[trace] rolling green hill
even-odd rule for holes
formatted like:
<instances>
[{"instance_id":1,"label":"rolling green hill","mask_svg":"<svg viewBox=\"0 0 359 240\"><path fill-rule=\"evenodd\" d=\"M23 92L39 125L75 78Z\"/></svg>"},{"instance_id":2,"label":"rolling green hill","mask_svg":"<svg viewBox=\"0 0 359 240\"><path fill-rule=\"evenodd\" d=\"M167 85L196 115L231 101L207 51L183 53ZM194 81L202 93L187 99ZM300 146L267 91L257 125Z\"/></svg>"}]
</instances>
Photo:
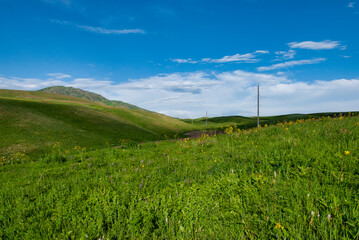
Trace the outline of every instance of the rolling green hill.
<instances>
[{"instance_id":1,"label":"rolling green hill","mask_svg":"<svg viewBox=\"0 0 359 240\"><path fill-rule=\"evenodd\" d=\"M109 100L102 96L98 94L80 89L71 87L57 86L52 86L54 87L50 87L39 90L39 91L44 92L53 93L62 95L75 97L84 99L95 102L102 103L109 106L118 107L125 107L130 109L145 110L141 108L131 104L120 101L113 100Z\"/></svg>"},{"instance_id":2,"label":"rolling green hill","mask_svg":"<svg viewBox=\"0 0 359 240\"><path fill-rule=\"evenodd\" d=\"M112 107L96 102L74 97L44 92L21 91L7 90L0 90L0 132L1 136L0 147L0 153L13 153L25 151L37 153L49 150L54 145L59 142L66 147L71 148L77 145L83 147L94 148L103 147L107 145L119 145L127 141L142 142L175 137L178 133L187 131L191 126L178 120L157 113L120 107Z\"/></svg>"},{"instance_id":3,"label":"rolling green hill","mask_svg":"<svg viewBox=\"0 0 359 240\"><path fill-rule=\"evenodd\" d=\"M257 126L257 117L230 116L223 116L219 117L207 118L207 129L219 129L224 128L228 126L235 126L241 129L246 129L251 128ZM322 113L300 114L292 114L273 116L260 116L260 125L264 126L265 124L270 125L292 121L295 121L299 119L305 119L325 117L329 116L332 117L348 114L348 112L332 112L328 113ZM193 127L197 129L205 129L206 123L206 118L201 118L195 119L182 119L185 123L192 124L193 121Z\"/></svg>"}]
</instances>

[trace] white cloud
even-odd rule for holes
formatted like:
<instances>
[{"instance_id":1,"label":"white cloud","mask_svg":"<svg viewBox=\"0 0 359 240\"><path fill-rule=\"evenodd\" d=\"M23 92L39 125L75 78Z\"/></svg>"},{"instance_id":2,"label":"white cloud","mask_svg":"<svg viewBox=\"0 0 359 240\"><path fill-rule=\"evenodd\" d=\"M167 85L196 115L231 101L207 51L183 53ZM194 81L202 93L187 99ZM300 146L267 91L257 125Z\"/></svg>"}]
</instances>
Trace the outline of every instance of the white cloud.
<instances>
[{"instance_id":1,"label":"white cloud","mask_svg":"<svg viewBox=\"0 0 359 240\"><path fill-rule=\"evenodd\" d=\"M267 50L256 50L255 53L268 54L269 54L269 51Z\"/></svg>"},{"instance_id":2,"label":"white cloud","mask_svg":"<svg viewBox=\"0 0 359 240\"><path fill-rule=\"evenodd\" d=\"M267 116L268 115L286 113L299 113L322 112L349 111L355 111L359 110L355 104L359 104L359 99L355 93L359 86L359 79L337 79L339 80L325 81L316 81L311 83L303 82L292 82L288 84L280 84L273 86L269 86L263 89L263 95L267 98L263 103L267 109L263 110ZM281 109L276 110L271 106L276 106Z\"/></svg>"},{"instance_id":3,"label":"white cloud","mask_svg":"<svg viewBox=\"0 0 359 240\"><path fill-rule=\"evenodd\" d=\"M52 19L51 22L64 25L71 25L82 30L95 33L104 34L113 34L117 35L130 34L146 34L146 32L144 30L140 29L110 29L99 27L90 26L75 24L71 22L62 20L54 19Z\"/></svg>"},{"instance_id":4,"label":"white cloud","mask_svg":"<svg viewBox=\"0 0 359 240\"><path fill-rule=\"evenodd\" d=\"M93 78L76 78L71 81L72 82L68 82L64 85L69 86L71 86L77 88L82 88L91 89L91 91L97 92L96 88L97 89L107 89L107 87L112 85L112 81L106 80L97 80Z\"/></svg>"},{"instance_id":5,"label":"white cloud","mask_svg":"<svg viewBox=\"0 0 359 240\"><path fill-rule=\"evenodd\" d=\"M276 51L275 54L278 55L274 60L275 61L286 60L293 59L295 57L296 53L296 51L294 50L290 50L286 51Z\"/></svg>"},{"instance_id":6,"label":"white cloud","mask_svg":"<svg viewBox=\"0 0 359 240\"><path fill-rule=\"evenodd\" d=\"M271 65L272 66L258 67L257 69L258 71L262 71L273 70L278 69L291 67L299 65L304 65L320 63L321 62L326 61L326 58L317 58L313 59L307 60L302 60L290 61L277 64Z\"/></svg>"},{"instance_id":7,"label":"white cloud","mask_svg":"<svg viewBox=\"0 0 359 240\"><path fill-rule=\"evenodd\" d=\"M65 85L67 83L61 80L54 79L56 80L50 79L44 80L31 78L27 78L9 77L0 77L0 89L6 89L27 90L37 90L51 86Z\"/></svg>"},{"instance_id":8,"label":"white cloud","mask_svg":"<svg viewBox=\"0 0 359 240\"><path fill-rule=\"evenodd\" d=\"M349 2L347 6L347 7L352 8L356 7L355 6L355 2Z\"/></svg>"},{"instance_id":9,"label":"white cloud","mask_svg":"<svg viewBox=\"0 0 359 240\"><path fill-rule=\"evenodd\" d=\"M185 118L183 119L189 118L187 119L193 118L191 114L192 113L188 111L174 110L165 110L163 111L159 111L159 113L169 116L175 116L181 118Z\"/></svg>"},{"instance_id":10,"label":"white cloud","mask_svg":"<svg viewBox=\"0 0 359 240\"><path fill-rule=\"evenodd\" d=\"M335 41L325 40L326 41L316 42L312 41L294 42L288 43L289 47L292 48L308 49L315 50L322 50L338 48L344 49L346 47L341 45L339 41Z\"/></svg>"},{"instance_id":11,"label":"white cloud","mask_svg":"<svg viewBox=\"0 0 359 240\"><path fill-rule=\"evenodd\" d=\"M67 74L59 73L49 73L45 75L55 78L56 79L58 79L71 78L71 75Z\"/></svg>"},{"instance_id":12,"label":"white cloud","mask_svg":"<svg viewBox=\"0 0 359 240\"><path fill-rule=\"evenodd\" d=\"M195 61L190 58L184 59L180 59L176 58L178 59L169 59L173 62L180 63L198 63L198 61Z\"/></svg>"},{"instance_id":13,"label":"white cloud","mask_svg":"<svg viewBox=\"0 0 359 240\"><path fill-rule=\"evenodd\" d=\"M222 63L237 62L254 63L260 61L260 59L256 59L257 55L260 54L268 54L269 52L270 51L262 50L258 50L252 53L241 54L237 54L229 56L225 56L219 59L205 58L203 58L199 61L192 60L191 58L183 59L171 59L171 61L179 63L200 63L198 62L207 63Z\"/></svg>"},{"instance_id":14,"label":"white cloud","mask_svg":"<svg viewBox=\"0 0 359 240\"><path fill-rule=\"evenodd\" d=\"M237 54L230 56L225 56L219 59L204 58L203 57L202 62L216 63L220 63L237 62L244 62L251 63L260 61L257 59L255 59L255 55L251 53L246 53L248 54Z\"/></svg>"},{"instance_id":15,"label":"white cloud","mask_svg":"<svg viewBox=\"0 0 359 240\"><path fill-rule=\"evenodd\" d=\"M182 73L162 74L155 76L149 78L143 79L132 80L128 83L121 84L121 87L125 88L129 90L144 90L146 91L159 90L159 89L171 92L182 93L200 94L203 91L215 85L220 83L214 79L210 78L209 75L203 72L194 72L192 73Z\"/></svg>"},{"instance_id":16,"label":"white cloud","mask_svg":"<svg viewBox=\"0 0 359 240\"><path fill-rule=\"evenodd\" d=\"M280 76L272 74L255 73L238 70L237 71L217 72L210 73L200 72L163 74L141 79L134 79L125 83L118 83L108 80L100 80L92 78L80 78L60 80L7 77L0 77L0 88L11 89L35 90L50 86L58 85L71 86L98 93L109 99L120 100L137 105L146 109L170 115L175 117L190 118L203 117L207 108L209 117L228 115L243 115L252 116L256 114L256 86L259 81L261 88L261 106L260 111L261 115L276 115L280 114L340 111L358 111L359 99L357 92L359 88L359 79L337 79L326 81L305 82L292 80L285 76Z\"/></svg>"},{"instance_id":17,"label":"white cloud","mask_svg":"<svg viewBox=\"0 0 359 240\"><path fill-rule=\"evenodd\" d=\"M125 34L132 34L130 33L139 34L143 34L147 33L143 30L141 29L120 29L122 30L114 29L109 29L98 27L88 26L80 25L76 25L76 27L86 31L91 32L103 34L114 34L118 35Z\"/></svg>"},{"instance_id":18,"label":"white cloud","mask_svg":"<svg viewBox=\"0 0 359 240\"><path fill-rule=\"evenodd\" d=\"M270 53L268 51L258 50L252 53L242 54L237 54L230 56L225 56L219 59L205 58L202 59L202 62L217 63L239 62L241 62L252 63L260 61L259 59L256 59L257 54L266 54Z\"/></svg>"}]
</instances>

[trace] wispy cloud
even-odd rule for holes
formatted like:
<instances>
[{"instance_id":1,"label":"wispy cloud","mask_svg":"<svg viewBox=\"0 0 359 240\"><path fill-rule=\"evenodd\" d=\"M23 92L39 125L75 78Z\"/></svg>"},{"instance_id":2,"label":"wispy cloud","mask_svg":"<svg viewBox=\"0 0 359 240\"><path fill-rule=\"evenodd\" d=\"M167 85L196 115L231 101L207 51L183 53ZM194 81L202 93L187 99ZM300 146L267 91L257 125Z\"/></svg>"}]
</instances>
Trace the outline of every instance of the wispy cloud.
<instances>
[{"instance_id":1,"label":"wispy cloud","mask_svg":"<svg viewBox=\"0 0 359 240\"><path fill-rule=\"evenodd\" d=\"M198 61L195 61L190 58L184 59L180 59L176 58L178 59L169 59L173 62L180 63L198 63Z\"/></svg>"},{"instance_id":2,"label":"wispy cloud","mask_svg":"<svg viewBox=\"0 0 359 240\"><path fill-rule=\"evenodd\" d=\"M120 29L122 30L114 29L108 29L100 27L87 26L81 25L76 25L76 27L86 31L91 32L103 34L116 34L118 35L135 33L136 34L143 34L147 33L143 30L141 29Z\"/></svg>"},{"instance_id":3,"label":"wispy cloud","mask_svg":"<svg viewBox=\"0 0 359 240\"><path fill-rule=\"evenodd\" d=\"M260 54L268 54L269 52L270 51L262 50L258 50L252 53L241 54L237 54L229 56L225 56L219 59L207 58L203 58L199 61L195 60L190 59L192 58L182 59L171 59L171 61L179 63L206 63L222 63L237 62L254 63L260 61L260 59L255 58Z\"/></svg>"},{"instance_id":4,"label":"wispy cloud","mask_svg":"<svg viewBox=\"0 0 359 240\"><path fill-rule=\"evenodd\" d=\"M82 30L95 33L104 34L113 34L117 35L130 34L146 34L146 32L144 30L140 29L110 29L99 27L89 26L76 24L68 21L53 19L54 20L50 20L54 23L65 25L71 25Z\"/></svg>"},{"instance_id":5,"label":"wispy cloud","mask_svg":"<svg viewBox=\"0 0 359 240\"><path fill-rule=\"evenodd\" d=\"M349 2L347 6L347 7L352 8L356 7L355 6L355 2Z\"/></svg>"},{"instance_id":6,"label":"wispy cloud","mask_svg":"<svg viewBox=\"0 0 359 240\"><path fill-rule=\"evenodd\" d=\"M55 78L56 79L58 79L71 78L71 75L67 74L59 73L49 73L45 75Z\"/></svg>"},{"instance_id":7,"label":"wispy cloud","mask_svg":"<svg viewBox=\"0 0 359 240\"><path fill-rule=\"evenodd\" d=\"M293 59L295 57L296 53L296 51L294 50L289 50L287 51L276 51L275 54L277 55L275 59L273 60L275 61L286 60Z\"/></svg>"},{"instance_id":8,"label":"wispy cloud","mask_svg":"<svg viewBox=\"0 0 359 240\"><path fill-rule=\"evenodd\" d=\"M261 61L258 59L256 59L256 52L253 53L241 54L237 54L230 56L225 56L219 59L205 58L202 59L202 62L216 63L220 63L237 62L242 62L251 63ZM263 53L261 50L260 53Z\"/></svg>"},{"instance_id":9,"label":"wispy cloud","mask_svg":"<svg viewBox=\"0 0 359 240\"><path fill-rule=\"evenodd\" d=\"M50 21L53 23L61 24L66 25L74 25L74 24L68 21L56 19L51 19Z\"/></svg>"},{"instance_id":10,"label":"wispy cloud","mask_svg":"<svg viewBox=\"0 0 359 240\"><path fill-rule=\"evenodd\" d=\"M291 67L299 65L304 65L320 63L321 62L326 61L326 58L317 58L313 59L307 60L302 60L290 61L277 64L271 65L272 66L258 67L257 69L258 71L262 71L273 70L278 69Z\"/></svg>"},{"instance_id":11,"label":"wispy cloud","mask_svg":"<svg viewBox=\"0 0 359 240\"><path fill-rule=\"evenodd\" d=\"M292 48L306 49L317 50L323 50L339 48L344 49L345 47L346 46L342 46L339 41L323 40L325 41L317 42L312 41L294 42L288 43L289 47Z\"/></svg>"}]
</instances>

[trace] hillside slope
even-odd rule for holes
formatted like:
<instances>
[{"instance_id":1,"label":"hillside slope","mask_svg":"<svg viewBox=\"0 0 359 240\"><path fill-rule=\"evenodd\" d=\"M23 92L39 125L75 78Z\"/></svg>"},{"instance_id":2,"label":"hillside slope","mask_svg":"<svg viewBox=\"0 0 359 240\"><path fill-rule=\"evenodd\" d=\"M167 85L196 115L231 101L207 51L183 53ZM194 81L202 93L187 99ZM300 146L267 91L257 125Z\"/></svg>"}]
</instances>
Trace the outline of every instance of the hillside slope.
<instances>
[{"instance_id":1,"label":"hillside slope","mask_svg":"<svg viewBox=\"0 0 359 240\"><path fill-rule=\"evenodd\" d=\"M98 94L80 89L71 87L57 86L52 86L54 87L50 87L39 90L39 91L44 92L53 93L62 95L75 97L84 99L95 102L102 103L109 106L118 107L125 107L130 109L145 110L141 108L131 104L120 101L113 100L109 100L106 98Z\"/></svg>"},{"instance_id":2,"label":"hillside slope","mask_svg":"<svg viewBox=\"0 0 359 240\"><path fill-rule=\"evenodd\" d=\"M0 143L0 153L14 153L22 151L41 152L49 149L58 142L68 147L73 147L77 145L84 147L93 148L102 147L108 145L118 145L122 142L127 141L143 142L146 141L163 139L167 137L173 137L180 132L186 131L189 127L189 125L178 120L156 113L146 111L129 109L122 107L112 107L83 99L44 92L16 91L11 90L0 90L0 131L2 140Z\"/></svg>"}]
</instances>

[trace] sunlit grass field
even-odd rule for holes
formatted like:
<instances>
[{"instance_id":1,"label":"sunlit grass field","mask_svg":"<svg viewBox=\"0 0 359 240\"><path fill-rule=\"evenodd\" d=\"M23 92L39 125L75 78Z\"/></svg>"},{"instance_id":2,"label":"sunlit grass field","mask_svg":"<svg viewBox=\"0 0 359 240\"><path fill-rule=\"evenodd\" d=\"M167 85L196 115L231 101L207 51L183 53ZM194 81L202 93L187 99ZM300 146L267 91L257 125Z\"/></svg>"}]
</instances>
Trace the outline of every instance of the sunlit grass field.
<instances>
[{"instance_id":1,"label":"sunlit grass field","mask_svg":"<svg viewBox=\"0 0 359 240\"><path fill-rule=\"evenodd\" d=\"M5 239L359 239L359 160L358 148L359 132L359 116L350 116L323 117L319 119L297 120L271 126L263 126L259 129L240 130L230 127L226 129L226 134L209 137L205 135L198 139L173 142L150 143L139 145L124 142L120 148L109 148L96 151L89 151L81 145L69 148L60 142L53 145L50 152L42 158L19 154L14 160L2 159L0 170L0 238Z\"/></svg>"}]
</instances>

